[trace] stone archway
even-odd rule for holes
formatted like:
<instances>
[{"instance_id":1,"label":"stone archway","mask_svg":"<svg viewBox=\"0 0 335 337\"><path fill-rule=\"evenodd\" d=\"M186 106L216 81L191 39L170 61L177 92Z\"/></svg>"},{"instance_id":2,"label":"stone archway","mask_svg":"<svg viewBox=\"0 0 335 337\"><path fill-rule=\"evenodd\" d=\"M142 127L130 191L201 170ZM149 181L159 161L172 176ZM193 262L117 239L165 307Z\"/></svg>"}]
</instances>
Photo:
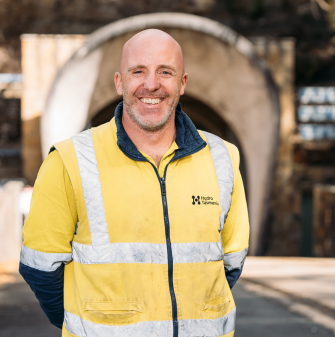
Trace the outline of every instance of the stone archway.
<instances>
[{"instance_id":1,"label":"stone archway","mask_svg":"<svg viewBox=\"0 0 335 337\"><path fill-rule=\"evenodd\" d=\"M268 201L278 139L280 111L277 90L264 62L257 57L250 41L218 22L192 15L176 13L158 13L142 15L121 20L106 26L93 33L85 44L79 49L59 72L50 91L41 125L42 147L44 156L52 144L82 131L90 120L100 111L118 98L113 82L114 73L118 70L118 64L123 44L138 31L148 28L159 28L169 33L181 44L184 53L185 64L189 77L186 94L197 99L217 113L235 134L244 155L248 185L250 222L251 226L250 252L253 256L257 252L268 210Z\"/></svg>"}]
</instances>

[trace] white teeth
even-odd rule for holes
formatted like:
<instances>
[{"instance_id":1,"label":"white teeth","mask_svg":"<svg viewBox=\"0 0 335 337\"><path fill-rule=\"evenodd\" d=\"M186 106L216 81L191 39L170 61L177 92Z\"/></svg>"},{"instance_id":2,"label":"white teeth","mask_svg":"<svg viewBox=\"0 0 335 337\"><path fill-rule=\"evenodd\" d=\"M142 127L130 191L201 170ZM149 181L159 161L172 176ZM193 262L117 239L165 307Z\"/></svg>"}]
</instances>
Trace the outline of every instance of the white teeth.
<instances>
[{"instance_id":1,"label":"white teeth","mask_svg":"<svg viewBox=\"0 0 335 337\"><path fill-rule=\"evenodd\" d=\"M141 98L140 100L145 103L150 104L157 104L161 102L162 100L158 98L156 99L145 98Z\"/></svg>"}]
</instances>

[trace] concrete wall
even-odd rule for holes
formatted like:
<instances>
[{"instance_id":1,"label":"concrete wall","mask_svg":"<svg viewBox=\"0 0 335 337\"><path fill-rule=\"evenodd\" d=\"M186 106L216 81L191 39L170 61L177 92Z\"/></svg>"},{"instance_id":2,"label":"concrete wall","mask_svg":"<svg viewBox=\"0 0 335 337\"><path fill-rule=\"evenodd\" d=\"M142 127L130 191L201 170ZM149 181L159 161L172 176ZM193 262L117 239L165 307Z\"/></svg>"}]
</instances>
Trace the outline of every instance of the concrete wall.
<instances>
[{"instance_id":1,"label":"concrete wall","mask_svg":"<svg viewBox=\"0 0 335 337\"><path fill-rule=\"evenodd\" d=\"M70 57L83 43L86 39L86 36L80 35L24 35L21 37L22 45L22 72L23 76L21 112L22 126L22 146L23 174L30 184L34 184L42 159L40 133L40 118L43 113L46 103L46 99L52 83L58 71Z\"/></svg>"},{"instance_id":2,"label":"concrete wall","mask_svg":"<svg viewBox=\"0 0 335 337\"><path fill-rule=\"evenodd\" d=\"M24 184L21 182L12 181L5 184L4 186L0 191L0 262L15 260L19 260L19 257L21 248L22 238L21 234L23 223L23 217L19 210L19 196Z\"/></svg>"}]
</instances>

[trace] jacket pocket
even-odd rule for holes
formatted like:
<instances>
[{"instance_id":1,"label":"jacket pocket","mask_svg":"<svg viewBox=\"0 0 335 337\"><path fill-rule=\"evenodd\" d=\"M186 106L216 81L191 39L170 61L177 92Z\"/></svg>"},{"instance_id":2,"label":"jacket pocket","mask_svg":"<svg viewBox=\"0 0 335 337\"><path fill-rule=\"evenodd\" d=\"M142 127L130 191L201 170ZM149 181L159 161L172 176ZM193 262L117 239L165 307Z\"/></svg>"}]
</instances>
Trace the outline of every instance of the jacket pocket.
<instances>
[{"instance_id":1,"label":"jacket pocket","mask_svg":"<svg viewBox=\"0 0 335 337\"><path fill-rule=\"evenodd\" d=\"M144 312L144 307L143 303L137 302L111 302L85 302L85 310L86 314L99 320L107 321L111 323L114 323L122 321L126 321L130 320L134 317Z\"/></svg>"},{"instance_id":2,"label":"jacket pocket","mask_svg":"<svg viewBox=\"0 0 335 337\"><path fill-rule=\"evenodd\" d=\"M203 311L217 313L219 313L227 310L228 307L230 302L228 298L223 296L219 296L221 297L216 297L208 299L209 300L204 301L203 306Z\"/></svg>"}]
</instances>

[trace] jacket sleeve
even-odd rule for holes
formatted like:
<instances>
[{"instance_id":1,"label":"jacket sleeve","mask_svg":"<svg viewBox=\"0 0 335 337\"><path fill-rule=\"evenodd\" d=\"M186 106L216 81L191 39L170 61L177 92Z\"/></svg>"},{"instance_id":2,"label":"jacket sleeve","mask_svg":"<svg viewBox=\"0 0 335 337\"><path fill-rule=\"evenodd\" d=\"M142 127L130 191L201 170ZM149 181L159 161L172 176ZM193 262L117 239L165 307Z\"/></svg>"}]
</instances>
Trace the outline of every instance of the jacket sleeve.
<instances>
[{"instance_id":1,"label":"jacket sleeve","mask_svg":"<svg viewBox=\"0 0 335 337\"><path fill-rule=\"evenodd\" d=\"M77 220L77 214L74 195L70 180L64 165L57 151L52 151L41 167L37 178L34 187L30 211L23 229L23 242L20 260L20 272L35 294L43 310L52 324L61 328L64 320L63 289L64 285L64 265L72 260L72 249L71 244L75 231Z\"/></svg>"},{"instance_id":2,"label":"jacket sleeve","mask_svg":"<svg viewBox=\"0 0 335 337\"><path fill-rule=\"evenodd\" d=\"M247 255L249 243L249 223L247 206L244 188L242 178L239 169L239 153L237 148L233 145L225 142L231 157L234 173L234 182L231 205L227 218L222 231L222 242L224 250L224 261L226 276L230 289L234 286L241 274L244 262Z\"/></svg>"}]
</instances>

